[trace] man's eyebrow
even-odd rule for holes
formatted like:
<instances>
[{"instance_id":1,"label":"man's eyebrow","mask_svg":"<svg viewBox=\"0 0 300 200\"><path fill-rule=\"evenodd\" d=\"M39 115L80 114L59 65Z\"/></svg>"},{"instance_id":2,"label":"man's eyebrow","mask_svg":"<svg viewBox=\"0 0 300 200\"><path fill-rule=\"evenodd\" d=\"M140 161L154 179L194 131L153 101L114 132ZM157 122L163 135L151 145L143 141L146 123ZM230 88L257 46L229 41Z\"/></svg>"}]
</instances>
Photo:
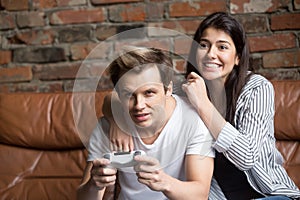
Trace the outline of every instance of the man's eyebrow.
<instances>
[{"instance_id":1,"label":"man's eyebrow","mask_svg":"<svg viewBox=\"0 0 300 200\"><path fill-rule=\"evenodd\" d=\"M121 88L119 91L123 93L131 93L132 91L130 89L126 88Z\"/></svg>"}]
</instances>

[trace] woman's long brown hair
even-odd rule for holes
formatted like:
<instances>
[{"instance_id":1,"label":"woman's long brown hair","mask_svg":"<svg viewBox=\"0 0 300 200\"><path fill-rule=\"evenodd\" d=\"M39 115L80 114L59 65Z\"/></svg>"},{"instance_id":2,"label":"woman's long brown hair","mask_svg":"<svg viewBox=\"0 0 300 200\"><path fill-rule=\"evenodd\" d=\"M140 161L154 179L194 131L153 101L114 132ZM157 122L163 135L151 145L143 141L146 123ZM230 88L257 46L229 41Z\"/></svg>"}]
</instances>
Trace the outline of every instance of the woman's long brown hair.
<instances>
[{"instance_id":1,"label":"woman's long brown hair","mask_svg":"<svg viewBox=\"0 0 300 200\"><path fill-rule=\"evenodd\" d=\"M199 42L205 29L212 27L216 29L221 30L228 34L232 39L236 48L236 52L239 59L239 64L235 65L231 73L229 74L225 83L226 101L226 120L234 126L234 117L236 109L237 100L244 86L249 79L252 73L248 73L249 65L249 49L245 32L241 24L234 18L228 14L223 12L217 12L208 16L199 26L194 36L194 40L191 47L188 59L186 71L186 76L192 72L197 72L201 77L201 74L197 71L196 54Z\"/></svg>"}]
</instances>

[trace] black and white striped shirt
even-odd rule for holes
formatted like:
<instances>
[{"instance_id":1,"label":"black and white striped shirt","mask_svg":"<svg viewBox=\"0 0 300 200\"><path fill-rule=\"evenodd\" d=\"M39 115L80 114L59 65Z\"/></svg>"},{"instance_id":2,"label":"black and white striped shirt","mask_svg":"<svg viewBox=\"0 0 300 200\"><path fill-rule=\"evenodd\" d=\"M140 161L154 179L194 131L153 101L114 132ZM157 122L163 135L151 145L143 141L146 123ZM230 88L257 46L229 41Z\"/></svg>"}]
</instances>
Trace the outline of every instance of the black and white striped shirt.
<instances>
[{"instance_id":1,"label":"black and white striped shirt","mask_svg":"<svg viewBox=\"0 0 300 200\"><path fill-rule=\"evenodd\" d=\"M225 157L229 160L239 169L244 171L251 186L258 192L266 196L273 195L282 195L294 198L300 197L300 191L294 183L289 177L282 165L283 159L280 153L276 148L275 144L274 129L274 90L272 84L266 79L259 75L253 75L243 89L238 99L236 112L234 120L235 126L227 122L223 128L216 141L213 147L218 151L224 153ZM226 199L219 186L216 180L213 177L209 199Z\"/></svg>"}]
</instances>

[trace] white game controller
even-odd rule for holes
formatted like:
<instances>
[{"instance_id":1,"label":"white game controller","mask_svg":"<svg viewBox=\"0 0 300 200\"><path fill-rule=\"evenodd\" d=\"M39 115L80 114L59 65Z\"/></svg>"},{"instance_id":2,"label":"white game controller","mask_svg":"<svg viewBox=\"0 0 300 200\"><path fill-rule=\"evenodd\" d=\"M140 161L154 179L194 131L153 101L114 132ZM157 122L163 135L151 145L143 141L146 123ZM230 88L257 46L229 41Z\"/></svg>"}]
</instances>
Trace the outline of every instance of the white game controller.
<instances>
[{"instance_id":1,"label":"white game controller","mask_svg":"<svg viewBox=\"0 0 300 200\"><path fill-rule=\"evenodd\" d=\"M125 152L121 152L107 153L103 157L111 161L110 166L117 168L131 167L137 164L137 163L134 159L135 156L138 155L146 155L144 151L140 150L136 150L136 151Z\"/></svg>"}]
</instances>

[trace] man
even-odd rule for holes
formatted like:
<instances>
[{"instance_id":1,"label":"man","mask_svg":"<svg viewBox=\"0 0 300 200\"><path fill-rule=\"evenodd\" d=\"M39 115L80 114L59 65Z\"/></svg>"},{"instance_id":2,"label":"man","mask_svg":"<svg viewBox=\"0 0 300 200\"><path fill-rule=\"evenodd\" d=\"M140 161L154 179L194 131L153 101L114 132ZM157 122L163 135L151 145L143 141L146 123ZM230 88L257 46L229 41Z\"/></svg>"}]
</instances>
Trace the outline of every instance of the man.
<instances>
[{"instance_id":1,"label":"man","mask_svg":"<svg viewBox=\"0 0 300 200\"><path fill-rule=\"evenodd\" d=\"M172 61L165 53L160 50L152 48L137 48L123 54L110 64L109 68L112 81L115 87L123 111L116 113L126 121L126 129L131 131L135 149L144 151L147 155L140 155L133 157L138 164L133 167L121 168L117 169L109 165L110 161L102 157L104 154L110 151L109 130L108 122L103 117L99 122L90 139L88 161L82 183L78 190L78 199L102 199L106 189L116 184L117 175L121 189L118 199L207 199L209 192L213 169L213 159L214 153L211 147L212 137L200 118L187 100L172 94Z\"/></svg>"}]
</instances>

